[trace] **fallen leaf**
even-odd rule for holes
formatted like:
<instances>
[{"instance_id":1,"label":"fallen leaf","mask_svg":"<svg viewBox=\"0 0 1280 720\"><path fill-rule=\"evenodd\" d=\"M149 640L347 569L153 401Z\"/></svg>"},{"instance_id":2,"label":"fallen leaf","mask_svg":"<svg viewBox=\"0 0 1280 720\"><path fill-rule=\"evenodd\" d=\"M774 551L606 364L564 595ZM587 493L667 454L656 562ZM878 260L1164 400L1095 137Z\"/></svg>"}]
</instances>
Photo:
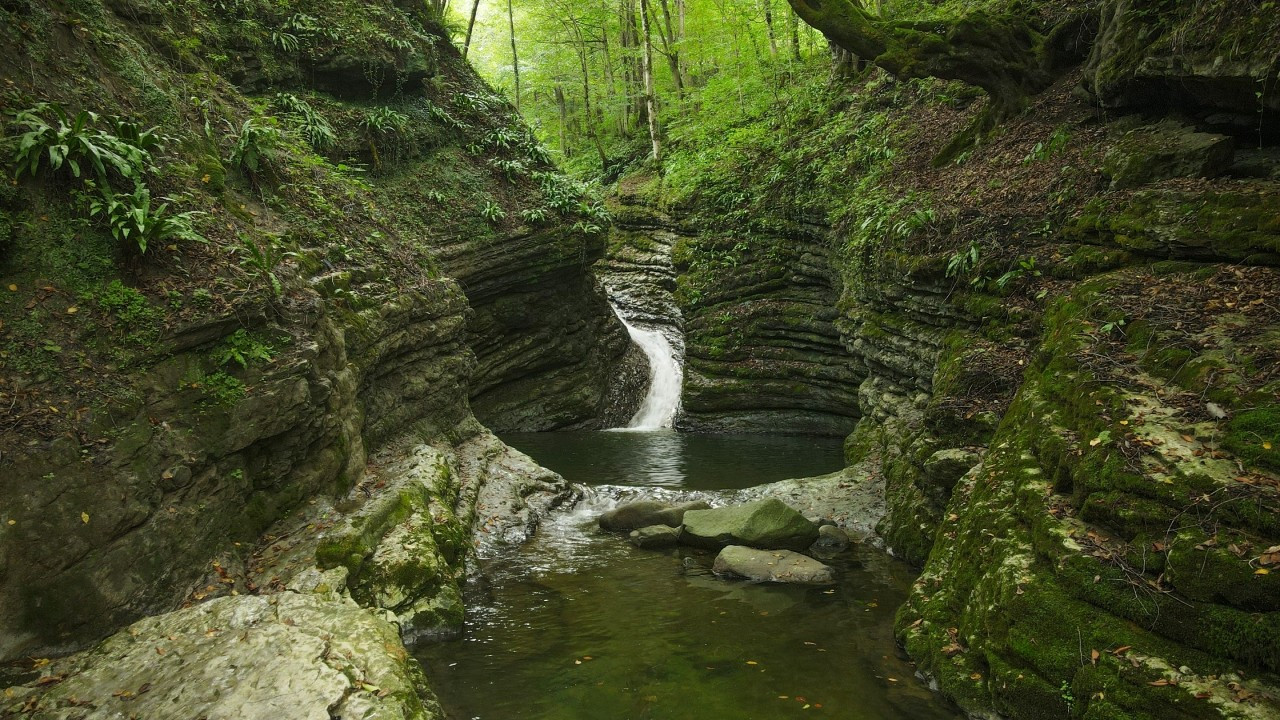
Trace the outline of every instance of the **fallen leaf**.
<instances>
[{"instance_id":1,"label":"fallen leaf","mask_svg":"<svg viewBox=\"0 0 1280 720\"><path fill-rule=\"evenodd\" d=\"M80 518L81 516L82 523L87 524L90 520L90 515L86 512L82 512Z\"/></svg>"},{"instance_id":2,"label":"fallen leaf","mask_svg":"<svg viewBox=\"0 0 1280 720\"><path fill-rule=\"evenodd\" d=\"M1111 654L1117 656L1121 655L1127 652L1132 649L1132 646L1125 645L1118 648L1112 651L1111 650Z\"/></svg>"},{"instance_id":3,"label":"fallen leaf","mask_svg":"<svg viewBox=\"0 0 1280 720\"><path fill-rule=\"evenodd\" d=\"M750 665L754 665L752 666L759 664L755 661L750 660L745 662L747 663L746 664Z\"/></svg>"},{"instance_id":4,"label":"fallen leaf","mask_svg":"<svg viewBox=\"0 0 1280 720\"><path fill-rule=\"evenodd\" d=\"M1268 575L1270 572L1270 570L1266 568L1258 568L1254 574L1257 575Z\"/></svg>"},{"instance_id":5,"label":"fallen leaf","mask_svg":"<svg viewBox=\"0 0 1280 720\"><path fill-rule=\"evenodd\" d=\"M1147 683L1151 686L1166 686L1170 685L1170 681L1164 678Z\"/></svg>"},{"instance_id":6,"label":"fallen leaf","mask_svg":"<svg viewBox=\"0 0 1280 720\"><path fill-rule=\"evenodd\" d=\"M18 288L16 284L9 284L8 288L10 292L15 292L19 289Z\"/></svg>"}]
</instances>

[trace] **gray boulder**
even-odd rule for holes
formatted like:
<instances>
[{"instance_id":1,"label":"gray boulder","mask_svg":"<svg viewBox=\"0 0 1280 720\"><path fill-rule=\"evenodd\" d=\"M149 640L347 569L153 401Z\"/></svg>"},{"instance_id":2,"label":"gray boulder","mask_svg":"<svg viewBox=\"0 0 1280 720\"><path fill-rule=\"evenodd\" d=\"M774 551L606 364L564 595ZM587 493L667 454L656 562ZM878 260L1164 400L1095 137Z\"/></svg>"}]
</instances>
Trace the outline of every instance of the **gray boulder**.
<instances>
[{"instance_id":1,"label":"gray boulder","mask_svg":"<svg viewBox=\"0 0 1280 720\"><path fill-rule=\"evenodd\" d=\"M598 521L602 529L614 531L629 531L656 525L663 525L671 527L679 527L682 523L685 513L690 510L706 509L710 507L705 501L693 501L674 505L651 500L642 500L622 505L601 515Z\"/></svg>"},{"instance_id":2,"label":"gray boulder","mask_svg":"<svg viewBox=\"0 0 1280 720\"><path fill-rule=\"evenodd\" d=\"M665 525L652 525L632 531L629 536L630 542L636 547L646 549L658 549L676 546L681 532L679 527L672 527Z\"/></svg>"},{"instance_id":3,"label":"gray boulder","mask_svg":"<svg viewBox=\"0 0 1280 720\"><path fill-rule=\"evenodd\" d=\"M718 574L730 574L740 576L755 582L773 582L812 585L829 585L834 583L835 575L831 568L818 561L798 553L786 550L764 550L732 545L722 549L713 564L713 571Z\"/></svg>"},{"instance_id":4,"label":"gray boulder","mask_svg":"<svg viewBox=\"0 0 1280 720\"><path fill-rule=\"evenodd\" d=\"M680 537L681 542L699 547L716 548L732 545L742 545L765 549L807 549L818 537L818 528L796 510L777 499L770 498L746 504L705 510L690 510L684 514L684 529Z\"/></svg>"},{"instance_id":5,"label":"gray boulder","mask_svg":"<svg viewBox=\"0 0 1280 720\"><path fill-rule=\"evenodd\" d=\"M842 529L833 525L821 525L819 529L819 536L810 549L814 554L826 556L834 555L847 550L851 542L847 533Z\"/></svg>"},{"instance_id":6,"label":"gray boulder","mask_svg":"<svg viewBox=\"0 0 1280 720\"><path fill-rule=\"evenodd\" d=\"M58 661L46 670L63 681L12 688L0 696L0 717L26 706L38 717L59 720L75 718L146 718L150 720L187 720L194 718L250 720L361 718L369 720L431 720L442 715L418 668L402 644L397 628L380 612L370 611L335 593L305 594L286 592L275 595L225 597L179 611L144 619L104 641L98 648Z\"/></svg>"}]
</instances>

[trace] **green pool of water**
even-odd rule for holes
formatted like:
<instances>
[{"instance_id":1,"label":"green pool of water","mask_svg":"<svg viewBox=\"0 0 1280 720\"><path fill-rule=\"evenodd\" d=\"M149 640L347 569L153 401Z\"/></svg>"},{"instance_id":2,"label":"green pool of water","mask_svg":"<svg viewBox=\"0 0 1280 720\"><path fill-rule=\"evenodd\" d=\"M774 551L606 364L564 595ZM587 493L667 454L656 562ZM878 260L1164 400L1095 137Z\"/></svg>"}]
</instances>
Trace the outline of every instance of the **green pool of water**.
<instances>
[{"instance_id":1,"label":"green pool of water","mask_svg":"<svg viewBox=\"0 0 1280 720\"><path fill-rule=\"evenodd\" d=\"M834 472L842 467L842 441L837 438L795 436L686 434L669 431L610 431L602 432L515 433L504 435L503 440L571 481L589 485L649 486L699 490L740 489L789 478L808 477Z\"/></svg>"},{"instance_id":2,"label":"green pool of water","mask_svg":"<svg viewBox=\"0 0 1280 720\"><path fill-rule=\"evenodd\" d=\"M893 612L904 599L914 575L909 568L874 550L854 550L834 561L841 580L833 589L756 585L719 579L708 571L714 554L684 548L661 552L636 550L619 537L599 532L593 521L617 495L603 488L573 511L552 517L530 544L486 564L485 580L470 587L466 629L457 640L422 645L415 650L450 717L456 720L769 720L788 717L828 717L846 720L929 720L961 716L922 684L896 652L891 631ZM636 455L647 440L638 433L580 433L539 437L532 445L520 436L509 441L571 479L605 478L612 484L677 486L714 490L833 470L840 465L838 446L807 438L674 438L658 433L647 439L666 452L667 461L639 465L643 473L632 477L620 468L636 467ZM785 472L788 456L803 472Z\"/></svg>"}]
</instances>

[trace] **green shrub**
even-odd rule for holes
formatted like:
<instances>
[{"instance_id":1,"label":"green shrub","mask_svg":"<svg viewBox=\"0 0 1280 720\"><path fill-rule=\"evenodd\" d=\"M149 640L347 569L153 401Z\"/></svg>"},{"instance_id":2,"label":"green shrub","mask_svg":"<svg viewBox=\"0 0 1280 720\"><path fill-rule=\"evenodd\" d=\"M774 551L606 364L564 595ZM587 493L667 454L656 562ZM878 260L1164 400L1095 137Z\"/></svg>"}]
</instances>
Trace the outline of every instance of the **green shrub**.
<instances>
[{"instance_id":1,"label":"green shrub","mask_svg":"<svg viewBox=\"0 0 1280 720\"><path fill-rule=\"evenodd\" d=\"M298 123L297 133L318 152L323 152L332 148L336 143L336 136L331 126L325 118L314 110L306 101L292 94L280 93L275 96L275 104L286 115Z\"/></svg>"},{"instance_id":2,"label":"green shrub","mask_svg":"<svg viewBox=\"0 0 1280 720\"><path fill-rule=\"evenodd\" d=\"M233 363L237 364L243 369L247 368L251 362L260 361L265 363L271 361L275 354L274 348L269 344L251 335L245 329L240 329L224 339L213 351L213 357L222 367Z\"/></svg>"},{"instance_id":3,"label":"green shrub","mask_svg":"<svg viewBox=\"0 0 1280 720\"><path fill-rule=\"evenodd\" d=\"M103 219L114 238L121 242L133 242L141 254L146 252L149 247L168 239L190 240L203 242L204 238L193 228L192 219L202 213L191 211L174 214L168 212L168 202L153 208L150 192L143 184L137 184L132 194L115 194L108 191L96 196L88 196L89 217Z\"/></svg>"},{"instance_id":4,"label":"green shrub","mask_svg":"<svg viewBox=\"0 0 1280 720\"><path fill-rule=\"evenodd\" d=\"M110 130L93 127L103 119L98 114L82 110L72 118L58 105L43 103L15 114L14 123L18 131L13 159L17 167L16 176L20 178L25 173L35 177L46 157L51 171L56 172L65 164L76 178L82 177L83 165L94 171L99 182L107 185L111 171L124 179L139 180L149 165L152 151L161 149L164 140L155 127L143 130L139 125L117 118L106 119Z\"/></svg>"},{"instance_id":5,"label":"green shrub","mask_svg":"<svg viewBox=\"0 0 1280 720\"><path fill-rule=\"evenodd\" d=\"M230 164L241 169L252 177L256 176L260 169L266 168L270 161L270 152L280 141L280 130L259 118L249 118L243 123L233 139L233 145L227 159Z\"/></svg>"}]
</instances>

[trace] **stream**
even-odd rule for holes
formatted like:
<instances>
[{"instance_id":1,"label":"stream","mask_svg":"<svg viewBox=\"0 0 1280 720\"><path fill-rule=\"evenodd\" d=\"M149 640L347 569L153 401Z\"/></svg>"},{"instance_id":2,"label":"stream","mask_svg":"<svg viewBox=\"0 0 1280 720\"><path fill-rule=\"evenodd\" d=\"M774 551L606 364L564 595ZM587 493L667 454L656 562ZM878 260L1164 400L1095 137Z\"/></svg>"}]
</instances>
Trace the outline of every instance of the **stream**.
<instances>
[{"instance_id":1,"label":"stream","mask_svg":"<svg viewBox=\"0 0 1280 720\"><path fill-rule=\"evenodd\" d=\"M913 675L913 668L899 657L892 636L892 618L914 578L913 570L876 550L855 548L830 563L838 570L839 584L831 588L749 584L717 578L709 570L713 553L687 548L659 551L635 550L623 537L598 531L594 521L602 511L628 499L694 494L714 500L732 490L787 478L833 471L842 465L839 440L807 437L685 435L669 431L514 434L502 439L570 480L589 486L586 499L571 511L550 517L529 544L486 562L482 579L468 586L468 616L461 638L415 648L449 717L455 720L763 720L816 713L846 720L931 720L961 716Z\"/></svg>"}]
</instances>

